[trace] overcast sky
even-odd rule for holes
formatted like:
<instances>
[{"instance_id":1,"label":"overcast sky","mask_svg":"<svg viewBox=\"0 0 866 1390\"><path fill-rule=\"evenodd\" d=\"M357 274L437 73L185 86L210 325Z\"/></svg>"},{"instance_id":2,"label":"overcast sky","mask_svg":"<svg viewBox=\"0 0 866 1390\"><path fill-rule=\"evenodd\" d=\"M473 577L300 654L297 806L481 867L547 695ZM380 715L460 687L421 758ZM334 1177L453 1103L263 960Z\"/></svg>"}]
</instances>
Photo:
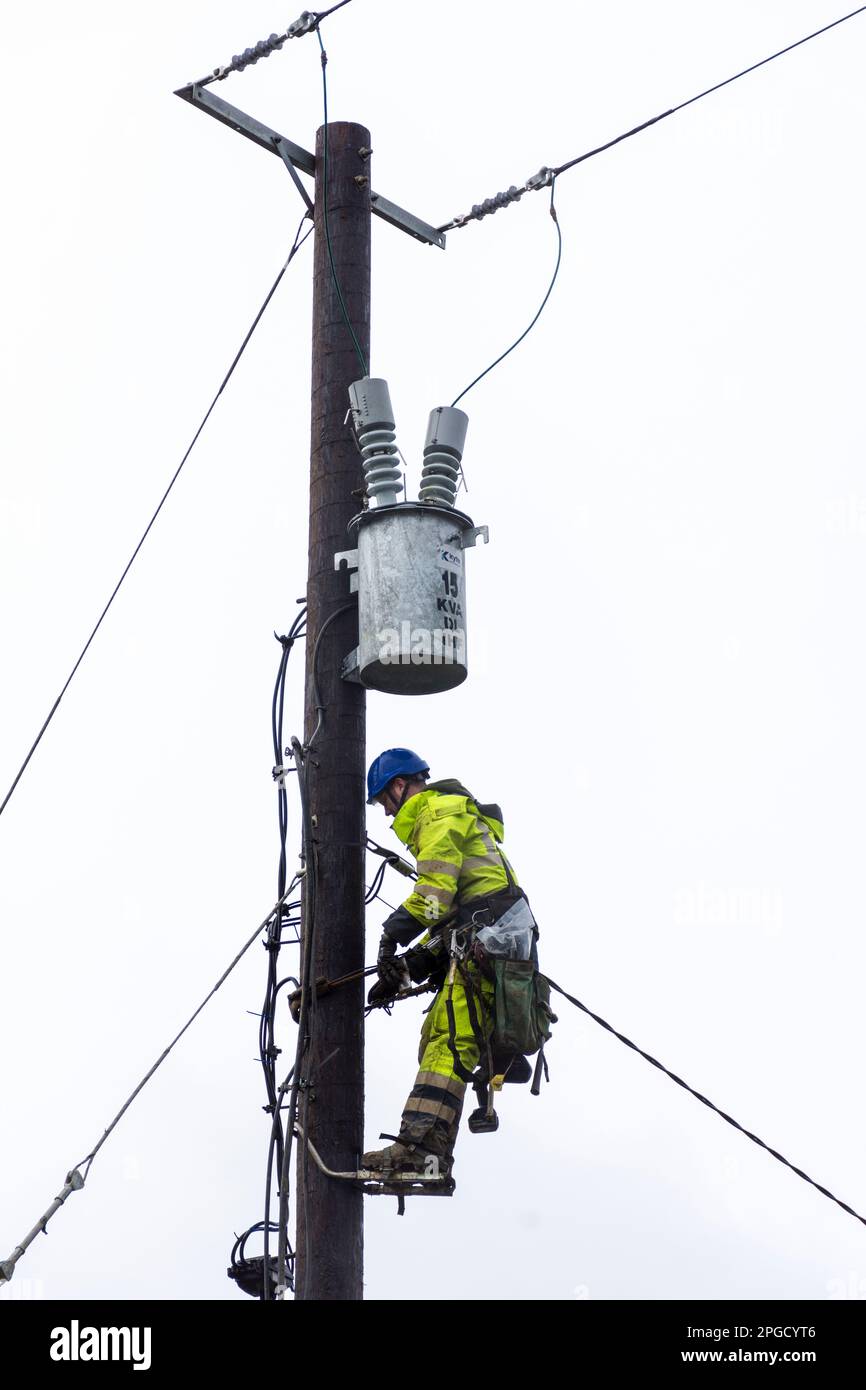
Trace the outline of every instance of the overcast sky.
<instances>
[{"instance_id":1,"label":"overcast sky","mask_svg":"<svg viewBox=\"0 0 866 1390\"><path fill-rule=\"evenodd\" d=\"M556 291L528 341L467 396L466 508L491 541L468 556L469 680L458 691L417 701L370 694L368 754L405 744L505 809L507 848L542 927L542 965L554 979L854 1207L866 1212L866 1123L862 1103L866 784L863 178L865 14L562 177L555 191L565 250ZM0 1258L8 1255L274 901L278 847L269 708L279 648L306 580L311 243L295 261L0 824L3 1171ZM7 789L287 252L302 207L282 164L171 94L295 17L270 1L179 0L142 9L48 2L7 12L3 85L2 380L0 799ZM453 1201L366 1204L366 1297L559 1299L866 1297L864 1229L569 1005L561 1006L543 1097L510 1087L496 1136L460 1134ZM434 223L610 138L844 13L844 0L520 4L513 0L356 0L325 24L331 116L370 126L374 188ZM76 1194L29 1251L0 1298L243 1298L225 1276L234 1235L261 1218L268 1136L255 1036L267 962L256 945L126 1116ZM557 249L544 193L451 234L443 253L373 219L372 373L388 379L414 495L428 410L450 400L527 325L550 279ZM311 150L322 118L318 45L311 35L218 87L220 95ZM367 1025L367 1142L394 1128L415 1071L421 1003ZM290 663L287 727L302 728L302 653ZM387 907L368 915L368 960ZM384 897L398 903L405 882L389 874ZM290 855L300 843L297 807L291 802ZM370 833L387 838L384 813L371 810Z\"/></svg>"}]
</instances>

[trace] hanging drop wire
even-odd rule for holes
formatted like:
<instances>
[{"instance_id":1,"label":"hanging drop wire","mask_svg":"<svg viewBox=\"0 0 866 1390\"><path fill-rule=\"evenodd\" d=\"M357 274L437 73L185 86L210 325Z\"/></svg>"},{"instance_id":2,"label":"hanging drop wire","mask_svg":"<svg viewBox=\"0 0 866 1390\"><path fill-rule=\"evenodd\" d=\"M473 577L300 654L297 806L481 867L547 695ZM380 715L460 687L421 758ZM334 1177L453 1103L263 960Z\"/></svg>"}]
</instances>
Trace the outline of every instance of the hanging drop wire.
<instances>
[{"instance_id":1,"label":"hanging drop wire","mask_svg":"<svg viewBox=\"0 0 866 1390\"><path fill-rule=\"evenodd\" d=\"M562 236L558 218L554 203L555 175L551 173L549 181L551 190L549 212L555 227L557 238L557 251L556 262L552 278L540 306L529 325L514 342L460 392L451 403L453 407L481 380L501 362L525 339L540 317L549 299L559 272L562 254Z\"/></svg>"}]
</instances>

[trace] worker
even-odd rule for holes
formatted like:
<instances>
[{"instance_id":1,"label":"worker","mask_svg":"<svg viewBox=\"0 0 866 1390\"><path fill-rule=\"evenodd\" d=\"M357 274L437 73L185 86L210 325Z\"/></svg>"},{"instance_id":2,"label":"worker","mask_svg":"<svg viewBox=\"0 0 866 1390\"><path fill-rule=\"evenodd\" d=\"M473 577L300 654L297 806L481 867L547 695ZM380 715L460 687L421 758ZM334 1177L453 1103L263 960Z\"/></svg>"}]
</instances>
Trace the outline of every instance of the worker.
<instances>
[{"instance_id":1,"label":"worker","mask_svg":"<svg viewBox=\"0 0 866 1390\"><path fill-rule=\"evenodd\" d=\"M439 987L422 1029L417 1079L405 1105L398 1134L387 1148L363 1154L364 1170L448 1177L467 1084L492 1034L494 985L483 968L483 956L466 955L449 980L451 929L491 924L525 897L500 846L504 833L501 808L480 803L456 779L429 783L429 765L409 748L391 748L380 754L371 765L367 777L368 805L380 804L393 819L393 831L416 857L418 876L414 891L384 922L378 955L378 979L367 1000L372 1004L385 1003L411 984L429 979ZM423 932L421 942L399 957L397 947L406 947ZM524 1058L516 1060L530 1072Z\"/></svg>"}]
</instances>

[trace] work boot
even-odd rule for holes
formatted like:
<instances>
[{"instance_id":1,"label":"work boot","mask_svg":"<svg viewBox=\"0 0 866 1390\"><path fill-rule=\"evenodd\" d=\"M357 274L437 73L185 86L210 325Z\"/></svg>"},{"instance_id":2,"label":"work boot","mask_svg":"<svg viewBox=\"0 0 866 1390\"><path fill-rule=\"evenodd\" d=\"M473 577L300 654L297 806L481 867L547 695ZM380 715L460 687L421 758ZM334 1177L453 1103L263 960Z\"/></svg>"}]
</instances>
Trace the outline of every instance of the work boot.
<instances>
[{"instance_id":1,"label":"work boot","mask_svg":"<svg viewBox=\"0 0 866 1390\"><path fill-rule=\"evenodd\" d=\"M364 1153L361 1166L372 1171L386 1170L410 1172L421 1175L449 1177L452 1165L452 1156L462 1111L465 1084L457 1079L426 1071L420 1071L403 1111L400 1129L396 1142L381 1150Z\"/></svg>"},{"instance_id":2,"label":"work boot","mask_svg":"<svg viewBox=\"0 0 866 1390\"><path fill-rule=\"evenodd\" d=\"M364 1153L361 1163L362 1169L396 1175L408 1173L418 1176L447 1178L450 1174L457 1125L434 1121L426 1127L402 1124L396 1141L383 1149Z\"/></svg>"}]
</instances>

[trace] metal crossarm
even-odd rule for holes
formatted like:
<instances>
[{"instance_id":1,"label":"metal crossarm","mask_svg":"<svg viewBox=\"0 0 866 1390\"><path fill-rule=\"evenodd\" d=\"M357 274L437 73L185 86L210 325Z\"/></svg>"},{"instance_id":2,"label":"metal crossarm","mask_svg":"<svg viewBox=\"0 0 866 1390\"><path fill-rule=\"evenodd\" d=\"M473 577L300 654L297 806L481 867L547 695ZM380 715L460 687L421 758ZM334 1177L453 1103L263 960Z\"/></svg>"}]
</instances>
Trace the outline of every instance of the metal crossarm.
<instances>
[{"instance_id":1,"label":"metal crossarm","mask_svg":"<svg viewBox=\"0 0 866 1390\"><path fill-rule=\"evenodd\" d=\"M220 98L200 83L192 83L176 90L175 94L273 154L280 156L286 164L309 209L313 205L293 169L298 169L311 176L315 176L315 156L276 131ZM445 249L446 238L444 233L371 189L370 200L373 214L422 242Z\"/></svg>"}]
</instances>

